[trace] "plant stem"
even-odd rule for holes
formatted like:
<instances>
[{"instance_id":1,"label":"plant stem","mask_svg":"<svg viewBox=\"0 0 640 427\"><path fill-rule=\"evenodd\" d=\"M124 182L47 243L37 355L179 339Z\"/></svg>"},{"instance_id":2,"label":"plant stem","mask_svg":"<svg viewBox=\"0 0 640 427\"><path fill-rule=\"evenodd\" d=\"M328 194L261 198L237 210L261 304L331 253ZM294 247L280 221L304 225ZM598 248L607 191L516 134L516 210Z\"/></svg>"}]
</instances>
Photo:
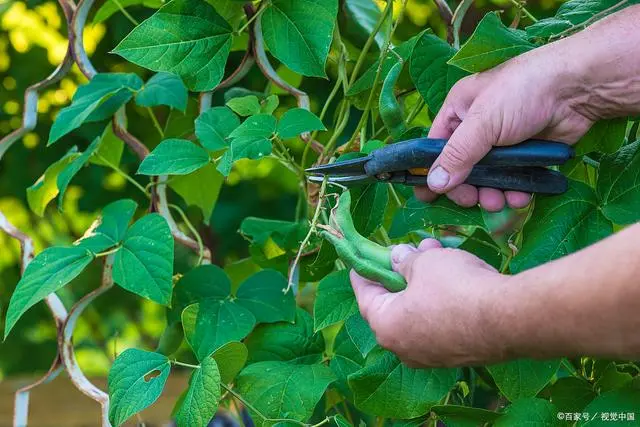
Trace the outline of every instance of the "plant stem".
<instances>
[{"instance_id":1,"label":"plant stem","mask_svg":"<svg viewBox=\"0 0 640 427\"><path fill-rule=\"evenodd\" d=\"M178 213L189 230L195 239L198 245L199 255L197 265L201 264L204 257L204 245L201 237L182 209L178 206L174 204L168 204L169 207L173 209Z\"/></svg>"},{"instance_id":2,"label":"plant stem","mask_svg":"<svg viewBox=\"0 0 640 427\"><path fill-rule=\"evenodd\" d=\"M162 139L164 139L164 132L154 112L151 107L146 107L147 110L153 123L161 138Z\"/></svg>"},{"instance_id":3,"label":"plant stem","mask_svg":"<svg viewBox=\"0 0 640 427\"><path fill-rule=\"evenodd\" d=\"M270 2L271 1L263 1L260 6L256 13L235 33L238 35L245 31L266 9Z\"/></svg>"},{"instance_id":4,"label":"plant stem","mask_svg":"<svg viewBox=\"0 0 640 427\"><path fill-rule=\"evenodd\" d=\"M408 127L423 109L425 105L425 103L421 96L420 96L414 108L410 113L405 122Z\"/></svg>"},{"instance_id":5,"label":"plant stem","mask_svg":"<svg viewBox=\"0 0 640 427\"><path fill-rule=\"evenodd\" d=\"M290 290L294 283L293 277L297 266L299 262L305 247L309 242L313 234L316 230L316 225L317 225L322 207L324 195L326 191L328 179L328 175L324 177L318 196L318 201L315 212L310 224L310 229L302 242L294 260L290 267L290 270L287 287L282 291L286 294Z\"/></svg>"},{"instance_id":6,"label":"plant stem","mask_svg":"<svg viewBox=\"0 0 640 427\"><path fill-rule=\"evenodd\" d=\"M121 249L119 245L103 252L101 252L95 255L96 258L106 256L114 253Z\"/></svg>"},{"instance_id":7,"label":"plant stem","mask_svg":"<svg viewBox=\"0 0 640 427\"><path fill-rule=\"evenodd\" d=\"M570 364L568 360L565 358L564 357L561 361L561 363L572 375L577 376L577 372L574 366Z\"/></svg>"},{"instance_id":8,"label":"plant stem","mask_svg":"<svg viewBox=\"0 0 640 427\"><path fill-rule=\"evenodd\" d=\"M395 189L391 183L388 183L389 187L389 191L390 191L398 207L402 207L402 203Z\"/></svg>"},{"instance_id":9,"label":"plant stem","mask_svg":"<svg viewBox=\"0 0 640 427\"><path fill-rule=\"evenodd\" d=\"M176 360L171 360L170 363L174 365L179 366L186 367L194 369L199 369L200 367L200 365L196 365L180 362Z\"/></svg>"},{"instance_id":10,"label":"plant stem","mask_svg":"<svg viewBox=\"0 0 640 427\"><path fill-rule=\"evenodd\" d=\"M510 0L510 1L513 5L519 9L534 23L538 22L538 19L529 12L526 8L523 3L522 3L517 0Z\"/></svg>"},{"instance_id":11,"label":"plant stem","mask_svg":"<svg viewBox=\"0 0 640 427\"><path fill-rule=\"evenodd\" d=\"M112 0L123 14L134 26L138 26L139 22L128 13L121 3L117 0Z\"/></svg>"},{"instance_id":12,"label":"plant stem","mask_svg":"<svg viewBox=\"0 0 640 427\"><path fill-rule=\"evenodd\" d=\"M118 166L112 163L103 156L96 152L94 155L99 158L102 162L108 166L118 174L124 178L132 184L144 194L148 198L150 198L150 195L146 189L128 174L120 169Z\"/></svg>"}]
</instances>

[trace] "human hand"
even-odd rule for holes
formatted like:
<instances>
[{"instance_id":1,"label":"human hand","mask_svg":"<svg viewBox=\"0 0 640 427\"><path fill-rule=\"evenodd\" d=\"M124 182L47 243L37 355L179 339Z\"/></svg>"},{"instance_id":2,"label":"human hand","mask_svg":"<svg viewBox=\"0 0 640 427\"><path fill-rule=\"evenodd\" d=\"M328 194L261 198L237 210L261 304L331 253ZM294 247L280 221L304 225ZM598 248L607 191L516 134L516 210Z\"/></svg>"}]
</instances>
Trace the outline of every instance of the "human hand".
<instances>
[{"instance_id":1,"label":"human hand","mask_svg":"<svg viewBox=\"0 0 640 427\"><path fill-rule=\"evenodd\" d=\"M411 367L440 367L476 365L499 361L505 358L504 343L493 327L499 320L493 307L504 295L502 290L508 277L499 273L492 267L470 253L458 249L444 248L436 239L426 239L416 248L409 245L396 245L392 251L392 267L406 278L408 285L404 291L392 294L380 285L363 278L352 270L351 280L361 314L370 325L380 345L398 355L401 360Z\"/></svg>"},{"instance_id":2,"label":"human hand","mask_svg":"<svg viewBox=\"0 0 640 427\"><path fill-rule=\"evenodd\" d=\"M558 141L573 144L588 131L595 118L580 109L576 100L585 90L579 86L579 79L568 75L567 48L564 42L545 46L515 58L491 70L461 79L450 91L429 132L429 137L450 139L443 151L431 168L428 180L428 187L415 188L416 197L424 201L433 201L439 194L446 193L447 197L463 207L471 207L479 203L487 211L501 211L506 203L513 208L521 208L529 204L530 194L486 188L478 188L463 183L475 163L485 156L493 146L513 145L533 137Z\"/></svg>"}]
</instances>

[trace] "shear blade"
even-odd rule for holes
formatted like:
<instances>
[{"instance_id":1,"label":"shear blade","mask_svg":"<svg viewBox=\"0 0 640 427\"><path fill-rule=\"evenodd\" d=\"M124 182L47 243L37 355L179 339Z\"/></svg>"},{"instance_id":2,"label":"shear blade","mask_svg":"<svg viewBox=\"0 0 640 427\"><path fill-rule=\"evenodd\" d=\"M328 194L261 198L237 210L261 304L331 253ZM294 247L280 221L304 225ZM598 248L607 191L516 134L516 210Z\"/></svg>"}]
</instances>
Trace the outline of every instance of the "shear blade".
<instances>
[{"instance_id":1,"label":"shear blade","mask_svg":"<svg viewBox=\"0 0 640 427\"><path fill-rule=\"evenodd\" d=\"M364 167L367 162L371 160L371 156L364 157L337 162L318 166L306 169L305 172L308 174L314 174L336 176L352 176L367 175Z\"/></svg>"},{"instance_id":2,"label":"shear blade","mask_svg":"<svg viewBox=\"0 0 640 427\"><path fill-rule=\"evenodd\" d=\"M360 175L342 176L329 176L327 180L331 183L339 184L347 186L352 185L359 185L374 182L377 180L373 177L364 174ZM308 175L308 181L316 183L321 183L325 180L325 175Z\"/></svg>"}]
</instances>

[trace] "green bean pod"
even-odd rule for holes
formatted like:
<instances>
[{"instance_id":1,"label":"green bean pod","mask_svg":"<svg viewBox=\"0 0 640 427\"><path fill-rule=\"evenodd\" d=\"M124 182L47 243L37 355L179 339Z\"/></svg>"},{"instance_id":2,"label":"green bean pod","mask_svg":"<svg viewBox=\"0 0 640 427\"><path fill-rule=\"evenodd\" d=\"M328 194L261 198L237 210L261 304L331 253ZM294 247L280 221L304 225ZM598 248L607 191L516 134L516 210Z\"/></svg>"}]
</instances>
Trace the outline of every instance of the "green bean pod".
<instances>
[{"instance_id":1,"label":"green bean pod","mask_svg":"<svg viewBox=\"0 0 640 427\"><path fill-rule=\"evenodd\" d=\"M402 112L402 109L395 96L394 89L403 67L403 62L397 62L391 69L383 83L379 100L379 110L382 120L392 139L396 140L407 131L407 129Z\"/></svg>"},{"instance_id":2,"label":"green bean pod","mask_svg":"<svg viewBox=\"0 0 640 427\"><path fill-rule=\"evenodd\" d=\"M339 257L349 267L354 269L361 276L381 284L388 290L392 292L398 292L406 289L406 282L403 276L393 271L383 268L375 261L367 258L359 250L359 246L346 238L341 238L328 231L322 231L321 236L333 244ZM390 258L390 251L387 249L387 257Z\"/></svg>"}]
</instances>

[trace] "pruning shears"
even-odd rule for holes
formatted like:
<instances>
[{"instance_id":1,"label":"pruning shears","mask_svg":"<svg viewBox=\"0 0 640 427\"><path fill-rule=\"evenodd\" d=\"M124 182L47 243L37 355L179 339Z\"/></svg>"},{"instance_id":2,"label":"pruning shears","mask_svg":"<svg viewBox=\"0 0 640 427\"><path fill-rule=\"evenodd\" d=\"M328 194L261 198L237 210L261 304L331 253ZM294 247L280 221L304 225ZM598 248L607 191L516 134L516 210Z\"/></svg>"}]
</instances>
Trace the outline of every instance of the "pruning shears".
<instances>
[{"instance_id":1,"label":"pruning shears","mask_svg":"<svg viewBox=\"0 0 640 427\"><path fill-rule=\"evenodd\" d=\"M567 178L560 172L546 168L546 166L562 165L574 156L574 151L569 145L559 142L531 139L516 145L493 148L472 170L465 182L474 186L546 194L561 194L569 188ZM320 183L328 176L328 182L350 186L361 185L374 182L387 182L414 186L427 184L427 175L430 167L441 152L448 140L442 139L419 138L396 143L376 150L367 156L318 166L306 169L310 181Z\"/></svg>"}]
</instances>

